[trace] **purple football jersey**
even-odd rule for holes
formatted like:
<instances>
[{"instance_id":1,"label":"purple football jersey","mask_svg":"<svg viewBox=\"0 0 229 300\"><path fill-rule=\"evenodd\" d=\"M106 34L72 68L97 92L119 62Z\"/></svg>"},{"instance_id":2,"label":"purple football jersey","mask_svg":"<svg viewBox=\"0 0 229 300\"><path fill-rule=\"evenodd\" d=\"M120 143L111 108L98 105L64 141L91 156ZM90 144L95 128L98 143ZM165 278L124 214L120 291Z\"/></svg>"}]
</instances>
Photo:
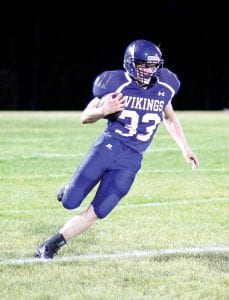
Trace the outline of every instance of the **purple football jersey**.
<instances>
[{"instance_id":1,"label":"purple football jersey","mask_svg":"<svg viewBox=\"0 0 229 300\"><path fill-rule=\"evenodd\" d=\"M159 69L156 79L156 82L150 87L146 89L140 87L124 70L109 71L105 71L96 78L93 85L93 95L100 98L109 93L114 92L120 92L124 95L125 101L125 108L117 117L108 119L107 125L105 132L111 135L130 148L140 153L144 152L150 144L154 135L163 119L163 112L168 102L172 100L174 96L178 91L180 86L180 82L175 74L166 68Z\"/></svg>"}]
</instances>

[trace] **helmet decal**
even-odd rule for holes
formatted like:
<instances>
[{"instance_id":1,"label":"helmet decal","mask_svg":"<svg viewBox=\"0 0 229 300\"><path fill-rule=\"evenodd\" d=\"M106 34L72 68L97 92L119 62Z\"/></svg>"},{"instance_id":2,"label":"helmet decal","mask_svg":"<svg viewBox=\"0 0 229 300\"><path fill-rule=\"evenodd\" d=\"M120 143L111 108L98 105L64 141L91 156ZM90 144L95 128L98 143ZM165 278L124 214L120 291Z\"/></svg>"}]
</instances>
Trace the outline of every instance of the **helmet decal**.
<instances>
[{"instance_id":1,"label":"helmet decal","mask_svg":"<svg viewBox=\"0 0 229 300\"><path fill-rule=\"evenodd\" d=\"M131 47L130 45L129 51L131 56L134 57L134 54L136 45L134 43Z\"/></svg>"},{"instance_id":2,"label":"helmet decal","mask_svg":"<svg viewBox=\"0 0 229 300\"><path fill-rule=\"evenodd\" d=\"M148 63L153 62L151 63L155 62L158 62L159 64L160 60L159 56L155 55L156 56L149 56L147 57L147 61Z\"/></svg>"}]
</instances>

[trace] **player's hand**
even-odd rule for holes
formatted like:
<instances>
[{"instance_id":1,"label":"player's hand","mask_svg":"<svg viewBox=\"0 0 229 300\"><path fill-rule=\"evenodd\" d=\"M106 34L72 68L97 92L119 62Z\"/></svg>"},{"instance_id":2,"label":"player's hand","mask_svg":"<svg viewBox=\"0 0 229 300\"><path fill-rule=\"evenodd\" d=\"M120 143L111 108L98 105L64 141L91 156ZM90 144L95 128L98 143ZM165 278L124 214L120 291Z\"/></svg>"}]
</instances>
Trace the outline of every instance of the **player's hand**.
<instances>
[{"instance_id":1,"label":"player's hand","mask_svg":"<svg viewBox=\"0 0 229 300\"><path fill-rule=\"evenodd\" d=\"M193 172L199 168L199 161L196 154L191 150L189 148L184 154L185 160L186 158L187 163L191 163L192 165L192 172Z\"/></svg>"},{"instance_id":2,"label":"player's hand","mask_svg":"<svg viewBox=\"0 0 229 300\"><path fill-rule=\"evenodd\" d=\"M104 116L118 112L119 112L123 110L125 106L125 102L124 97L122 93L111 93L106 95L99 101L101 102L100 104L103 108L103 112Z\"/></svg>"}]
</instances>

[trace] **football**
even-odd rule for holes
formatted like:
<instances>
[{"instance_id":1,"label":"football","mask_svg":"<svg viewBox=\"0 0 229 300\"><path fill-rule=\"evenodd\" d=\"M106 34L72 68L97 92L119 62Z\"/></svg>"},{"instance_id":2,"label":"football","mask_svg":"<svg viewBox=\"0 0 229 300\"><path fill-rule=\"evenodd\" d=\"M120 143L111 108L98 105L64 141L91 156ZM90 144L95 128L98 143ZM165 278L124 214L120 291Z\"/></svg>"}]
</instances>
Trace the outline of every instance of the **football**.
<instances>
[{"instance_id":1,"label":"football","mask_svg":"<svg viewBox=\"0 0 229 300\"><path fill-rule=\"evenodd\" d=\"M114 120L118 118L121 113L121 111L117 112L116 112L112 114L110 114L104 117L104 119Z\"/></svg>"},{"instance_id":2,"label":"football","mask_svg":"<svg viewBox=\"0 0 229 300\"><path fill-rule=\"evenodd\" d=\"M118 111L118 112L113 113L105 116L104 119L106 119L113 120L118 118L122 111ZM113 92L102 97L99 102L98 107L100 107L104 105L105 101L107 101L108 97L109 98L110 94L112 94L113 94L113 99L115 96L115 95Z\"/></svg>"}]
</instances>

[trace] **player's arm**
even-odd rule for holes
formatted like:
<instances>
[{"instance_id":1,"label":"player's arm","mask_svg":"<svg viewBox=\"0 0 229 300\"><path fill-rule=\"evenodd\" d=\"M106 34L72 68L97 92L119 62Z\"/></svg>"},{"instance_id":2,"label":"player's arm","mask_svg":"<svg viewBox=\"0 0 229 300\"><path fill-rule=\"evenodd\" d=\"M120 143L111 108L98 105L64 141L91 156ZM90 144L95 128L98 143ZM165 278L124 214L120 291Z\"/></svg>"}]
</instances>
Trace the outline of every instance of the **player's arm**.
<instances>
[{"instance_id":1,"label":"player's arm","mask_svg":"<svg viewBox=\"0 0 229 300\"><path fill-rule=\"evenodd\" d=\"M121 111L124 109L124 102L123 95L120 93L112 93L105 95L101 100L97 97L93 98L89 103L84 110L81 115L81 121L83 124L92 123L96 122L97 120L102 119L108 115L116 112Z\"/></svg>"},{"instance_id":2,"label":"player's arm","mask_svg":"<svg viewBox=\"0 0 229 300\"><path fill-rule=\"evenodd\" d=\"M197 156L191 149L188 145L186 141L186 139L183 130L179 121L172 106L171 101L166 107L164 113L164 123L168 131L175 141L181 150L183 154L184 157L188 163L192 163L192 169L193 171L197 168L199 167L199 162Z\"/></svg>"}]
</instances>

